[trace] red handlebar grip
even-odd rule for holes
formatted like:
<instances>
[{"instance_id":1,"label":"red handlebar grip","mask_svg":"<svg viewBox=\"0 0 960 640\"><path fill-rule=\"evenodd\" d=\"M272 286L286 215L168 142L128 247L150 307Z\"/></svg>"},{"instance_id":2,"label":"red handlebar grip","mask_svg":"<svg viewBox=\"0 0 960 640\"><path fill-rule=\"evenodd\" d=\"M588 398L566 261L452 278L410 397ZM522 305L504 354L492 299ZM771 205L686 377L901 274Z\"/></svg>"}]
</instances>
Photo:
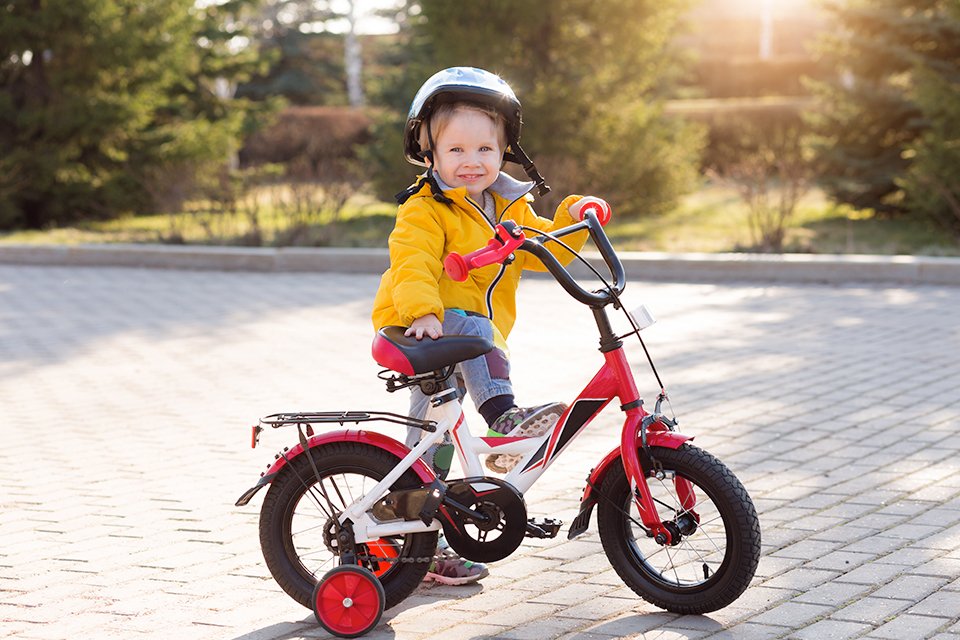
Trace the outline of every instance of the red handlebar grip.
<instances>
[{"instance_id":1,"label":"red handlebar grip","mask_svg":"<svg viewBox=\"0 0 960 640\"><path fill-rule=\"evenodd\" d=\"M462 282L466 280L469 268L464 257L456 252L451 252L444 260L444 268L449 277L455 281Z\"/></svg>"},{"instance_id":2,"label":"red handlebar grip","mask_svg":"<svg viewBox=\"0 0 960 640\"><path fill-rule=\"evenodd\" d=\"M588 209L594 212L602 226L604 226L611 220L611 211L609 206L605 207L596 202L591 202L584 205L581 210L581 217L585 214Z\"/></svg>"}]
</instances>

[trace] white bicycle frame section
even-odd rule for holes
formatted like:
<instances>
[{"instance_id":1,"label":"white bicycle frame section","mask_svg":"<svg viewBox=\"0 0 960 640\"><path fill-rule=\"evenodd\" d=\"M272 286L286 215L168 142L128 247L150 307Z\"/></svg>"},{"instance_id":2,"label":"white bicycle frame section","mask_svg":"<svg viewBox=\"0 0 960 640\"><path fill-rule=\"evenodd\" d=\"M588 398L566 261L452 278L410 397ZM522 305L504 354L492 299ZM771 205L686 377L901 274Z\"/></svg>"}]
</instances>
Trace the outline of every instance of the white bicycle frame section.
<instances>
[{"instance_id":1,"label":"white bicycle frame section","mask_svg":"<svg viewBox=\"0 0 960 640\"><path fill-rule=\"evenodd\" d=\"M441 392L432 397L425 419L436 423L436 432L424 432L424 437L382 480L363 496L349 505L339 517L339 522L352 521L355 542L364 543L383 537L438 530L442 527L435 518L429 526L418 520L414 521L394 520L382 523L371 516L370 509L387 493L394 482L406 471L432 446L442 442L446 433L450 432L458 458L467 478L486 475L480 461L480 455L494 453L521 454L524 458L502 479L523 494L532 486L548 467L549 462L522 473L525 464L554 432L554 428L541 436L520 439L493 447L480 438L473 436L468 429L460 402L455 397L448 399L444 397L458 392L452 388Z\"/></svg>"}]
</instances>

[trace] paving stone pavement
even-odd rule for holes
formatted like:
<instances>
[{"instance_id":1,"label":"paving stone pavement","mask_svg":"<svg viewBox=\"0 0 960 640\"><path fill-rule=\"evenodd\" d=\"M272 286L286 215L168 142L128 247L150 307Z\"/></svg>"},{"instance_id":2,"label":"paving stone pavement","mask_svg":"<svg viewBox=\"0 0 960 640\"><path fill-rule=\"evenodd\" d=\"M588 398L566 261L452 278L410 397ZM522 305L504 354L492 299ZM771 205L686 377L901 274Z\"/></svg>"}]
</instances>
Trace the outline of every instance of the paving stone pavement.
<instances>
[{"instance_id":1,"label":"paving stone pavement","mask_svg":"<svg viewBox=\"0 0 960 640\"><path fill-rule=\"evenodd\" d=\"M163 271L119 268L0 266L0 637L24 639L153 638L196 640L289 640L327 637L308 611L291 601L270 578L258 549L257 520L262 493L243 509L233 505L277 451L295 440L287 431L266 432L258 450L249 448L249 427L262 415L279 411L353 409L404 410L405 397L384 392L369 354L368 310L378 278L368 275ZM426 585L384 617L369 639L487 638L804 639L960 639L960 287L880 285L684 284L632 282L625 297L648 304L660 321L644 333L685 430L741 477L758 507L763 531L763 557L753 585L730 607L706 616L677 616L645 604L620 582L603 554L595 527L577 540L528 541L479 585L458 588ZM530 279L521 290L519 322L511 342L517 391L522 403L571 399L600 363L591 316L548 279ZM526 497L531 514L572 519L587 471L617 442L618 412L608 409ZM638 344L629 348L645 398L657 391Z\"/></svg>"}]
</instances>

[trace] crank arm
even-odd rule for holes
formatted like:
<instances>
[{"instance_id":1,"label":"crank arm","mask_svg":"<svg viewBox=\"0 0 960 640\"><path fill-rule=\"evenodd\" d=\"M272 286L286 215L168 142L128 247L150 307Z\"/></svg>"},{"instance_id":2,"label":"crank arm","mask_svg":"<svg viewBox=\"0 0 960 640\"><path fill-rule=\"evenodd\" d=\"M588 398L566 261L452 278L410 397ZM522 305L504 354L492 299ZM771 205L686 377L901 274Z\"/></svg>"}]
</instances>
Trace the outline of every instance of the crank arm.
<instances>
[{"instance_id":1,"label":"crank arm","mask_svg":"<svg viewBox=\"0 0 960 640\"><path fill-rule=\"evenodd\" d=\"M444 497L443 504L462 514L466 515L478 522L486 522L489 520L489 516L478 512L467 507L461 504L455 500L449 497Z\"/></svg>"}]
</instances>

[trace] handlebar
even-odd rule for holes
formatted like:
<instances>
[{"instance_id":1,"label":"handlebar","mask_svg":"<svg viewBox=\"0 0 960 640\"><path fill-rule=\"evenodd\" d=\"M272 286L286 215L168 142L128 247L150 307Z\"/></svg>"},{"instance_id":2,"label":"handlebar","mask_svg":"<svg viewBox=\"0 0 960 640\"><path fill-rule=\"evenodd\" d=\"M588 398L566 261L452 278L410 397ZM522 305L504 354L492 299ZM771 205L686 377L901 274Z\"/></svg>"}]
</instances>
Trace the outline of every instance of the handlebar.
<instances>
[{"instance_id":1,"label":"handlebar","mask_svg":"<svg viewBox=\"0 0 960 640\"><path fill-rule=\"evenodd\" d=\"M531 239L526 237L521 229L512 221L506 220L497 226L495 235L486 246L465 256L451 252L444 261L445 270L453 280L464 281L469 270L495 263L503 263L515 250L526 251L536 256L564 289L575 299L589 306L599 308L614 302L626 285L624 268L605 232L597 213L602 211L601 207L590 204L583 207L582 221L553 232L551 237L558 238L586 229L601 255L613 278L612 291L605 289L592 292L581 287L566 269L545 245L552 238L544 236Z\"/></svg>"}]
</instances>

